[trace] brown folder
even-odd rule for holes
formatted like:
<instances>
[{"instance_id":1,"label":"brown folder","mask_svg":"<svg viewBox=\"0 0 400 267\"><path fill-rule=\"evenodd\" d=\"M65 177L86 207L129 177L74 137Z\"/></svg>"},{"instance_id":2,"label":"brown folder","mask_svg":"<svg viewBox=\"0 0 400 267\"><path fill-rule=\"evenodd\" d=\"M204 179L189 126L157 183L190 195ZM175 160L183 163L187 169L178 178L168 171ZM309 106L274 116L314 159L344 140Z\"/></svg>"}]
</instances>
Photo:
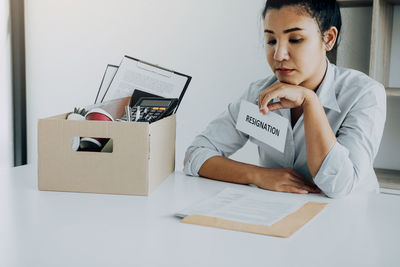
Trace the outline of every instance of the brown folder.
<instances>
[{"instance_id":1,"label":"brown folder","mask_svg":"<svg viewBox=\"0 0 400 267\"><path fill-rule=\"evenodd\" d=\"M189 215L180 221L184 223L194 224L219 228L238 231L281 237L289 237L319 213L328 203L312 202L308 202L299 209L283 218L277 222L269 226L263 225L258 225L240 222L214 217L199 215Z\"/></svg>"}]
</instances>

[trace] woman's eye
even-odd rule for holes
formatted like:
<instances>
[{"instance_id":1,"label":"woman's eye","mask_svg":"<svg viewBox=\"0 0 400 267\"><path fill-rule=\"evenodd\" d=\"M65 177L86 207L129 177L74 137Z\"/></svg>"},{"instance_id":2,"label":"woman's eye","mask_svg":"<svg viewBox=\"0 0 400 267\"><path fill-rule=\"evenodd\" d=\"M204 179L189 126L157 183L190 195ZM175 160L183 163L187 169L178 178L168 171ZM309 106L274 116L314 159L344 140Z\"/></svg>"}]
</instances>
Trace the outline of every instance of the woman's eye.
<instances>
[{"instance_id":1,"label":"woman's eye","mask_svg":"<svg viewBox=\"0 0 400 267\"><path fill-rule=\"evenodd\" d=\"M273 45L276 44L276 40L270 40L266 43L269 45Z\"/></svg>"},{"instance_id":2,"label":"woman's eye","mask_svg":"<svg viewBox=\"0 0 400 267\"><path fill-rule=\"evenodd\" d=\"M292 43L299 43L304 39L299 38L301 39L290 39L289 41Z\"/></svg>"}]
</instances>

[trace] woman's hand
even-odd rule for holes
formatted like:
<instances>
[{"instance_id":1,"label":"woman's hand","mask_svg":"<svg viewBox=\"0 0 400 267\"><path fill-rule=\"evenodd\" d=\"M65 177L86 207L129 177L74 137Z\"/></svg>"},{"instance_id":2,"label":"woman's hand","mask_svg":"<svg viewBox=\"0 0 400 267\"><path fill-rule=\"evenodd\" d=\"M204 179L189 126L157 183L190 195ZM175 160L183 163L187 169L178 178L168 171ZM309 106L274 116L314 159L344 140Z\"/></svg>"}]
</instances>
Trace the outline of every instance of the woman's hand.
<instances>
[{"instance_id":1,"label":"woman's hand","mask_svg":"<svg viewBox=\"0 0 400 267\"><path fill-rule=\"evenodd\" d=\"M306 99L310 90L304 87L294 85L285 83L278 81L273 84L261 92L258 97L258 105L261 113L266 114L270 110L275 110L285 108L293 108L297 107L302 106ZM269 104L267 102L275 98L279 98L281 101Z\"/></svg>"},{"instance_id":2,"label":"woman's hand","mask_svg":"<svg viewBox=\"0 0 400 267\"><path fill-rule=\"evenodd\" d=\"M284 192L305 194L310 193L321 193L320 189L311 181L307 179L292 169L290 168L264 168L264 170L260 172L254 180L254 184L261 188L275 191Z\"/></svg>"}]
</instances>

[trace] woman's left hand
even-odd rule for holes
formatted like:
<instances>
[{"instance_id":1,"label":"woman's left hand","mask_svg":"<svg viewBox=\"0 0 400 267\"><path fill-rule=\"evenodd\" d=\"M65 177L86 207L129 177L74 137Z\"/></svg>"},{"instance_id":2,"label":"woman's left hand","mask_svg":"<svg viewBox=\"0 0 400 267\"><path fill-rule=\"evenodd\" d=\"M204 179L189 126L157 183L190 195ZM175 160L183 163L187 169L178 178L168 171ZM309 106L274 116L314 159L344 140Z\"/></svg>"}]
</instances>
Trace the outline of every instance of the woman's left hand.
<instances>
[{"instance_id":1,"label":"woman's left hand","mask_svg":"<svg viewBox=\"0 0 400 267\"><path fill-rule=\"evenodd\" d=\"M261 113L265 114L269 111L285 108L293 108L297 107L302 106L305 101L310 90L304 87L294 85L285 83L278 81L262 91L258 97L258 105ZM281 100L278 102L268 104L268 102L274 98L278 98Z\"/></svg>"}]
</instances>

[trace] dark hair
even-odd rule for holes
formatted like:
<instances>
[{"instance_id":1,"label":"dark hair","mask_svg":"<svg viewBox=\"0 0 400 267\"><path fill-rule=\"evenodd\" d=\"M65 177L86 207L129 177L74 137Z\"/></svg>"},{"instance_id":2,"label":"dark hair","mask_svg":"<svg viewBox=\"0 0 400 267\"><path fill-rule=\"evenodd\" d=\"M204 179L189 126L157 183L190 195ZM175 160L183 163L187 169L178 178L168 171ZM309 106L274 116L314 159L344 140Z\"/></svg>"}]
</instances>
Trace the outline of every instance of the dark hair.
<instances>
[{"instance_id":1,"label":"dark hair","mask_svg":"<svg viewBox=\"0 0 400 267\"><path fill-rule=\"evenodd\" d=\"M267 0L265 7L262 14L264 19L265 19L266 14L269 9L279 9L285 6L298 6L304 10L310 17L315 19L319 27L319 29L322 35L328 29L333 26L337 28L338 32L336 42L334 47L331 51L335 50L338 42L339 37L342 24L340 9L338 4L336 0L273 0Z\"/></svg>"}]
</instances>

